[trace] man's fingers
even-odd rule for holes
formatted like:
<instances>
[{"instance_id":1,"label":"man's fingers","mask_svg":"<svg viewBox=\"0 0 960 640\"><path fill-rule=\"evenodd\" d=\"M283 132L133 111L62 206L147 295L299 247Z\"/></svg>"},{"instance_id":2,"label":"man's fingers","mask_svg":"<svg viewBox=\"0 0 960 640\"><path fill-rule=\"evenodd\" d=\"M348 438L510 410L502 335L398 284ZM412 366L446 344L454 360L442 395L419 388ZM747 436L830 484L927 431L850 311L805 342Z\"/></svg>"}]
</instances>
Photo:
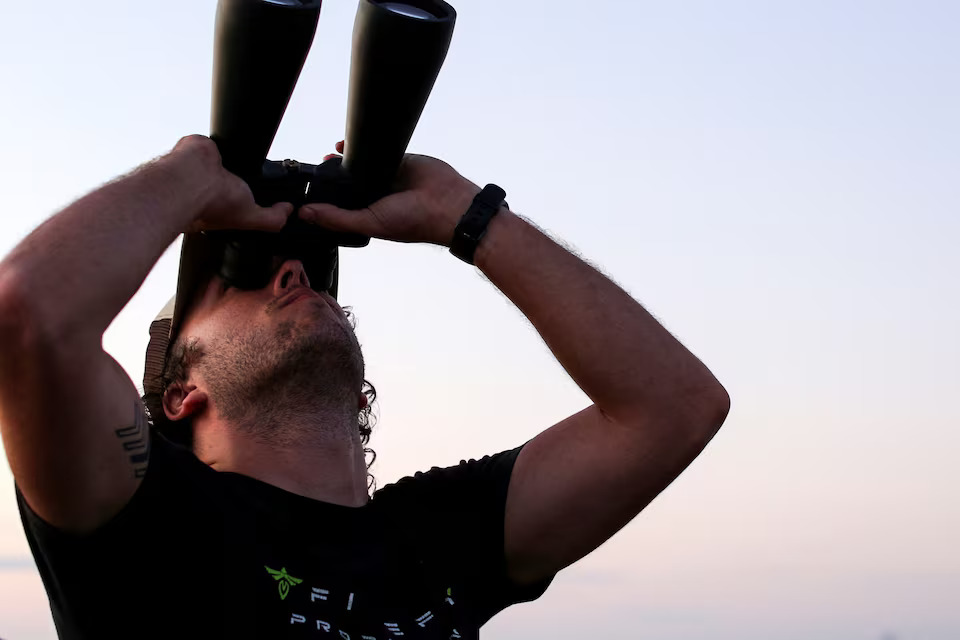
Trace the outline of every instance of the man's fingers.
<instances>
[{"instance_id":1,"label":"man's fingers","mask_svg":"<svg viewBox=\"0 0 960 640\"><path fill-rule=\"evenodd\" d=\"M382 231L368 209L360 210L345 210L329 204L309 204L301 207L299 211L299 217L306 222L318 225L333 231L347 232L379 237Z\"/></svg>"},{"instance_id":2,"label":"man's fingers","mask_svg":"<svg viewBox=\"0 0 960 640\"><path fill-rule=\"evenodd\" d=\"M251 229L265 231L278 232L282 229L293 210L293 204L284 202L279 203L267 208L256 208L252 213L249 219Z\"/></svg>"},{"instance_id":3,"label":"man's fingers","mask_svg":"<svg viewBox=\"0 0 960 640\"><path fill-rule=\"evenodd\" d=\"M338 153L343 153L344 151L344 141L338 141L340 142L336 143L335 148Z\"/></svg>"}]
</instances>

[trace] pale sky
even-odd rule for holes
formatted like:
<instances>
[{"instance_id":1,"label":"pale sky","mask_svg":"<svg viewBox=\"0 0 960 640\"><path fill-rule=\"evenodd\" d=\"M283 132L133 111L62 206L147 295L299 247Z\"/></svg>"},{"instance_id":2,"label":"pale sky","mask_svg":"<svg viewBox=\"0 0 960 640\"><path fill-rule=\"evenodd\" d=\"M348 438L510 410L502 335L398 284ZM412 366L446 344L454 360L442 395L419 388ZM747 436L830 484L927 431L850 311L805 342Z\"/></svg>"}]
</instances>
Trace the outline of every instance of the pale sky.
<instances>
[{"instance_id":1,"label":"pale sky","mask_svg":"<svg viewBox=\"0 0 960 640\"><path fill-rule=\"evenodd\" d=\"M453 45L409 150L441 157L475 182L503 185L512 207L578 250L639 300L713 370L732 395L733 408L725 426L698 461L640 516L592 555L564 571L540 600L508 609L483 628L487 640L655 637L661 640L952 640L960 637L960 366L956 275L960 272L960 88L960 3L923 1L683 2L460 0ZM214 1L50 3L5 1L0 26L0 170L3 198L0 254L5 254L30 230L73 199L172 147L182 134L208 133ZM381 486L413 472L515 447L588 403L520 313L477 272L438 248L373 242L369 248L343 251L340 301L355 306L370 379L379 390L379 421L370 443L379 455L373 470ZM270 156L317 163L343 135L354 1L326 0L314 47ZM0 637L10 640L54 639L47 601L23 536L6 459L0 465ZM140 381L149 321L175 290L177 249L174 244L105 336L104 346Z\"/></svg>"}]
</instances>

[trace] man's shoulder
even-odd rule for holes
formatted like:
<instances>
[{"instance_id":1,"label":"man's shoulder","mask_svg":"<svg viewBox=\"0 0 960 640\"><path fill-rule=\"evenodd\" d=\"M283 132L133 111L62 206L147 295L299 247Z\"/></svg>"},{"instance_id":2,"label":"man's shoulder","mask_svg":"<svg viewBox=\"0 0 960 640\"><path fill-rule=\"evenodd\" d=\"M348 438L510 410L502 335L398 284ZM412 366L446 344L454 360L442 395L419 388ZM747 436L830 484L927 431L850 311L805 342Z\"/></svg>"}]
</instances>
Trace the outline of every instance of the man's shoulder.
<instances>
[{"instance_id":1,"label":"man's shoulder","mask_svg":"<svg viewBox=\"0 0 960 640\"><path fill-rule=\"evenodd\" d=\"M497 453L485 455L479 458L461 459L458 464L446 466L434 466L425 471L419 471L404 477L377 490L372 498L376 501L387 502L417 500L421 502L456 495L463 497L474 491L482 492L497 488L505 489L517 457L525 444Z\"/></svg>"}]
</instances>

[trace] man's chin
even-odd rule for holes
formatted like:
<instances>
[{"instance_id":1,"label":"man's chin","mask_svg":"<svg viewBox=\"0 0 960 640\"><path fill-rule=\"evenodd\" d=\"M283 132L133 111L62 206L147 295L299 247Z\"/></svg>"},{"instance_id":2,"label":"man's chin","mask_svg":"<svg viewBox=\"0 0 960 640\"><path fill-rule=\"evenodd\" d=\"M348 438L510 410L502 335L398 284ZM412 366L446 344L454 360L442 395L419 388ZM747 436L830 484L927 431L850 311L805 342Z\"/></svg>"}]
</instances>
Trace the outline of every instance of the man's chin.
<instances>
[{"instance_id":1,"label":"man's chin","mask_svg":"<svg viewBox=\"0 0 960 640\"><path fill-rule=\"evenodd\" d=\"M219 399L217 403L235 407L240 414L265 402L329 403L355 396L360 390L363 382L364 364L358 341L351 329L328 317L319 322L303 322L287 320L270 329L259 327L246 334L214 342L200 364L200 371L208 383L212 395Z\"/></svg>"},{"instance_id":2,"label":"man's chin","mask_svg":"<svg viewBox=\"0 0 960 640\"><path fill-rule=\"evenodd\" d=\"M332 382L334 378L342 378L349 387L362 383L364 366L361 349L353 331L348 327L332 323L325 323L321 326L311 325L287 344L285 350L285 358L292 367L293 372L308 371Z\"/></svg>"}]
</instances>

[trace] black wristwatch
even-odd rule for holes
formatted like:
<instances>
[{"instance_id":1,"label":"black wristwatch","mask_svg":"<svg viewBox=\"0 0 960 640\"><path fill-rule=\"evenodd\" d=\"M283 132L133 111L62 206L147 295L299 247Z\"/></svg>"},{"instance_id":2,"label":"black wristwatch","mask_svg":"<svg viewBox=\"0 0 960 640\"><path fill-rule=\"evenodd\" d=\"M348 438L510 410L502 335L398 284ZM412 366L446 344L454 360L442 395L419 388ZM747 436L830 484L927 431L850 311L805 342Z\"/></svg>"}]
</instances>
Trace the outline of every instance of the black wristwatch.
<instances>
[{"instance_id":1,"label":"black wristwatch","mask_svg":"<svg viewBox=\"0 0 960 640\"><path fill-rule=\"evenodd\" d=\"M475 198L473 202L456 227L449 249L451 253L465 262L472 265L475 251L486 232L489 222L502 206L506 205L504 190L495 184L488 184Z\"/></svg>"}]
</instances>

